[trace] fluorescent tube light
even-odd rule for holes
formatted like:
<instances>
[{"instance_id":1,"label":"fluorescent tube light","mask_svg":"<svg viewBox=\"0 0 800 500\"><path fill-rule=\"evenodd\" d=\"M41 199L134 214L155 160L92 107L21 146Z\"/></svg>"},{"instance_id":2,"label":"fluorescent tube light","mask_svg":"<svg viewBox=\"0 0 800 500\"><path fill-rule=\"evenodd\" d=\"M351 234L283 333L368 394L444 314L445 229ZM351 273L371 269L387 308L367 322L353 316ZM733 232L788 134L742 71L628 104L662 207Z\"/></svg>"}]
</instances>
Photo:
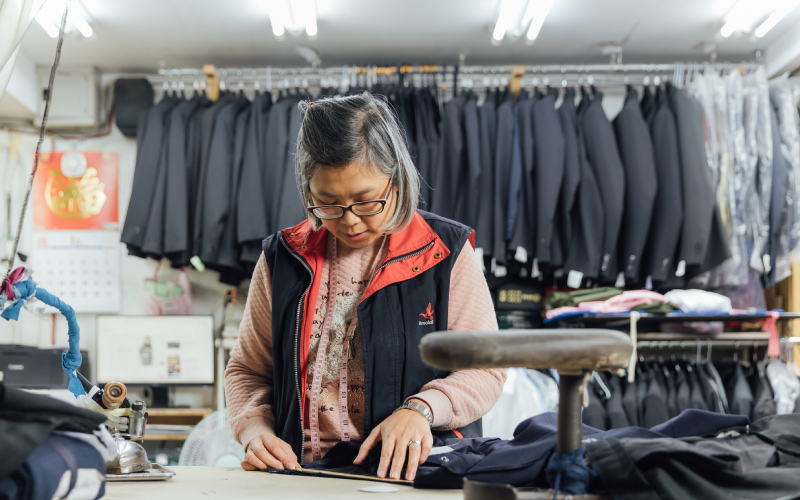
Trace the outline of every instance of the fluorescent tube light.
<instances>
[{"instance_id":1,"label":"fluorescent tube light","mask_svg":"<svg viewBox=\"0 0 800 500\"><path fill-rule=\"evenodd\" d=\"M528 41L535 41L537 38L545 20L555 0L531 0L530 6L536 5L535 9L529 8L529 10L534 10L534 12L531 23L526 36Z\"/></svg>"},{"instance_id":2,"label":"fluorescent tube light","mask_svg":"<svg viewBox=\"0 0 800 500\"><path fill-rule=\"evenodd\" d=\"M725 18L725 23L719 32L723 37L727 38L737 31L749 31L752 27L754 21L764 14L765 9L764 0L739 0L728 13Z\"/></svg>"},{"instance_id":3,"label":"fluorescent tube light","mask_svg":"<svg viewBox=\"0 0 800 500\"><path fill-rule=\"evenodd\" d=\"M755 29L754 33L756 37L760 38L764 37L767 33L786 17L790 12L796 8L800 1L796 0L785 0L780 2L765 21Z\"/></svg>"}]
</instances>

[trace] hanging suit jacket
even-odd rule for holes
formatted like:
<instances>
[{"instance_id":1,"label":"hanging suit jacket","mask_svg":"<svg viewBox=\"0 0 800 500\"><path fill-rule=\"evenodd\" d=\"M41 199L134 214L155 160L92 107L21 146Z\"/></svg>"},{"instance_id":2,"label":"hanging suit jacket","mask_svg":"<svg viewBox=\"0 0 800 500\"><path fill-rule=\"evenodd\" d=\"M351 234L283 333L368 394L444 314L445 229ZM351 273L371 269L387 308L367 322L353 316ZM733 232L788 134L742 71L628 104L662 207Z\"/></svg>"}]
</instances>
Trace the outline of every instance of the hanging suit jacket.
<instances>
[{"instance_id":1,"label":"hanging suit jacket","mask_svg":"<svg viewBox=\"0 0 800 500\"><path fill-rule=\"evenodd\" d=\"M193 174L192 165L196 162L197 138L192 135L192 123L211 102L197 94L193 99L179 104L171 114L169 132L169 150L167 160L167 172L166 176L167 194L164 205L163 222L163 254L177 267L188 265L191 245L191 222L190 217L193 197Z\"/></svg>"},{"instance_id":2,"label":"hanging suit jacket","mask_svg":"<svg viewBox=\"0 0 800 500\"><path fill-rule=\"evenodd\" d=\"M493 248L492 243L492 209L494 205L494 174L493 161L495 157L495 147L497 123L497 114L492 91L487 96L483 105L479 108L480 130L480 146L481 176L480 191L478 197L478 203L479 209L477 221L474 227L476 232L476 248L483 248L485 256L491 256Z\"/></svg>"},{"instance_id":3,"label":"hanging suit jacket","mask_svg":"<svg viewBox=\"0 0 800 500\"><path fill-rule=\"evenodd\" d=\"M574 139L579 158L581 181L572 216L572 230L571 239L567 252L564 268L567 273L574 271L580 273L584 278L595 279L599 276L602 254L603 236L605 232L605 217L602 193L593 169L587 156L584 144L584 130L580 125L590 104L585 94L577 112L572 99L566 99L559 110L562 127L569 149L569 143Z\"/></svg>"},{"instance_id":4,"label":"hanging suit jacket","mask_svg":"<svg viewBox=\"0 0 800 500\"><path fill-rule=\"evenodd\" d=\"M229 270L230 281L242 281L235 276L239 273L244 280L244 276L240 259L241 251L237 237L238 218L237 213L237 195L241 181L241 176L244 160L244 155L248 133L248 126L252 112L252 106L246 106L238 114L235 121L233 160L231 167L229 188L227 217L223 228L221 241L217 260L217 264Z\"/></svg>"},{"instance_id":5,"label":"hanging suit jacket","mask_svg":"<svg viewBox=\"0 0 800 500\"><path fill-rule=\"evenodd\" d=\"M278 228L280 229L293 226L307 217L306 209L303 205L297 188L296 171L296 149L297 139L302 122L302 115L297 105L299 101L296 97L290 102L288 130L288 140L287 144L289 148L285 156L283 168L284 169L283 186L280 195L281 202L278 217Z\"/></svg>"},{"instance_id":6,"label":"hanging suit jacket","mask_svg":"<svg viewBox=\"0 0 800 500\"><path fill-rule=\"evenodd\" d=\"M652 221L658 186L654 155L650 134L641 112L636 90L629 85L623 109L614 120L614 126L621 159L625 172L625 209L619 246L620 250L619 257L626 279L636 283L640 282L640 268L644 255L644 251Z\"/></svg>"},{"instance_id":7,"label":"hanging suit jacket","mask_svg":"<svg viewBox=\"0 0 800 500\"><path fill-rule=\"evenodd\" d=\"M534 102L532 114L535 139L535 163L536 210L535 255L540 266L553 266L554 261L551 253L560 195L565 171L565 140L560 125L559 115L555 108L555 104L558 93L557 89L549 89L546 94Z\"/></svg>"},{"instance_id":8,"label":"hanging suit jacket","mask_svg":"<svg viewBox=\"0 0 800 500\"><path fill-rule=\"evenodd\" d=\"M628 427L632 425L629 419L623 403L622 379L617 375L612 375L608 377L608 385L611 395L606 404L606 408L609 420L610 428L617 428Z\"/></svg>"},{"instance_id":9,"label":"hanging suit jacket","mask_svg":"<svg viewBox=\"0 0 800 500\"><path fill-rule=\"evenodd\" d=\"M562 137L564 141L564 171L556 217L557 222L554 226L551 253L551 264L554 269L563 267L568 249L572 238L573 212L581 179L581 173L577 138L574 132L564 131L564 121L573 117L563 117L564 113L574 113L575 90L570 88L565 91L564 102L571 103L566 108L562 105L557 112L559 120L559 128L562 132Z\"/></svg>"},{"instance_id":10,"label":"hanging suit jacket","mask_svg":"<svg viewBox=\"0 0 800 500\"><path fill-rule=\"evenodd\" d=\"M204 168L205 172L199 187L203 202L200 221L199 256L206 265L215 266L221 265L219 258L225 227L229 219L235 158L235 146L236 130L239 114L249 108L249 102L246 98L240 97L231 99L217 114L209 150L207 163Z\"/></svg>"},{"instance_id":11,"label":"hanging suit jacket","mask_svg":"<svg viewBox=\"0 0 800 500\"><path fill-rule=\"evenodd\" d=\"M463 214L465 224L471 227L475 227L482 207L480 199L482 176L482 168L480 146L480 122L477 103L477 96L469 93L466 97L463 109L463 128L466 163L466 169L460 182L452 185L458 191L457 202L458 215ZM462 187L466 179L466 188Z\"/></svg>"},{"instance_id":12,"label":"hanging suit jacket","mask_svg":"<svg viewBox=\"0 0 800 500\"><path fill-rule=\"evenodd\" d=\"M651 229L648 239L646 265L643 274L649 274L655 284L663 283L670 275L674 276L677 266L676 260L683 224L685 203L683 197L681 167L675 118L668 102L666 94L659 89L655 98L654 108L650 117L650 126L658 185ZM641 107L646 108L644 99Z\"/></svg>"},{"instance_id":13,"label":"hanging suit jacket","mask_svg":"<svg viewBox=\"0 0 800 500\"><path fill-rule=\"evenodd\" d=\"M594 170L602 197L605 218L602 257L600 268L600 280L607 282L616 280L618 266L617 247L623 216L625 190L626 192L624 169L621 162L612 126L608 120L602 107L602 93L594 90L594 98L586 109L582 123L583 139L588 159Z\"/></svg>"},{"instance_id":14,"label":"hanging suit jacket","mask_svg":"<svg viewBox=\"0 0 800 500\"><path fill-rule=\"evenodd\" d=\"M297 102L289 98L284 97L273 105L269 117L264 151L266 156L263 165L263 192L274 194L263 198L265 206L264 210L267 215L267 223L268 234L272 234L280 229L278 225L278 216L281 206L281 193L276 191L276 186L284 186L284 182L286 157L289 153L289 116L290 108Z\"/></svg>"},{"instance_id":15,"label":"hanging suit jacket","mask_svg":"<svg viewBox=\"0 0 800 500\"><path fill-rule=\"evenodd\" d=\"M650 86L645 86L643 91L643 95L640 104L643 118L649 123L650 123L652 116L656 112L658 105L656 97L651 91Z\"/></svg>"},{"instance_id":16,"label":"hanging suit jacket","mask_svg":"<svg viewBox=\"0 0 800 500\"><path fill-rule=\"evenodd\" d=\"M509 198L509 222L514 224L510 236L509 252L515 252L517 248L524 248L527 257L524 261L531 263L535 257L536 219L535 165L534 161L535 141L533 129L532 112L535 101L540 96L536 95L532 100L521 96L515 108L514 156L512 158L511 192ZM512 220L513 214L512 209L516 209L516 218Z\"/></svg>"},{"instance_id":17,"label":"hanging suit jacket","mask_svg":"<svg viewBox=\"0 0 800 500\"><path fill-rule=\"evenodd\" d=\"M274 196L273 190L264 191L264 178L266 174L266 148L267 130L272 102L272 96L269 92L256 96L251 107L241 170L241 174L236 197L236 218L237 240L242 248L240 260L254 265L262 254L261 241L269 234L268 215L265 209L265 199Z\"/></svg>"},{"instance_id":18,"label":"hanging suit jacket","mask_svg":"<svg viewBox=\"0 0 800 500\"><path fill-rule=\"evenodd\" d=\"M492 255L498 264L506 264L506 260L508 213L508 190L510 178L513 151L514 123L513 101L507 100L498 107L497 116L496 152L494 162L495 168L494 193L494 203L493 246Z\"/></svg>"},{"instance_id":19,"label":"hanging suit jacket","mask_svg":"<svg viewBox=\"0 0 800 500\"><path fill-rule=\"evenodd\" d=\"M715 205L714 190L711 183L711 172L707 163L704 141L704 127L702 113L697 103L684 91L668 84L667 89L671 107L676 119L682 179L684 207L684 220L679 258L684 261L687 268L687 275L696 274L696 271L690 271L690 267L697 269L702 266L705 258Z\"/></svg>"},{"instance_id":20,"label":"hanging suit jacket","mask_svg":"<svg viewBox=\"0 0 800 500\"><path fill-rule=\"evenodd\" d=\"M192 256L199 256L202 251L203 225L204 210L206 205L206 183L208 175L212 142L215 131L217 116L225 109L234 105L234 101L229 94L222 94L216 103L203 112L199 129L201 147L196 170L196 192L192 230Z\"/></svg>"},{"instance_id":21,"label":"hanging suit jacket","mask_svg":"<svg viewBox=\"0 0 800 500\"><path fill-rule=\"evenodd\" d=\"M465 96L461 95L452 99L445 105L440 144L434 177L435 181L432 186L434 191L431 209L433 213L465 223L464 214L459 211L464 207L459 204L458 198L459 194L456 186L463 185L461 180L465 170L464 166L466 157L462 121L463 109L465 102Z\"/></svg>"},{"instance_id":22,"label":"hanging suit jacket","mask_svg":"<svg viewBox=\"0 0 800 500\"><path fill-rule=\"evenodd\" d=\"M417 153L414 159L421 178L420 187L420 206L430 209L430 182L431 163L429 147L427 142L426 127L427 113L426 104L422 97L419 93L414 92L411 96L415 108L414 115L415 126L414 129L415 140L417 145Z\"/></svg>"},{"instance_id":23,"label":"hanging suit jacket","mask_svg":"<svg viewBox=\"0 0 800 500\"><path fill-rule=\"evenodd\" d=\"M151 188L153 192L151 205L144 231L144 236L141 247L142 254L159 261L163 256L164 218L164 210L167 194L167 180L168 160L171 144L168 140L163 142L158 155L158 161L157 172L154 184ZM170 112L165 115L163 123L166 136L170 128L172 113L181 104L177 104Z\"/></svg>"},{"instance_id":24,"label":"hanging suit jacket","mask_svg":"<svg viewBox=\"0 0 800 500\"><path fill-rule=\"evenodd\" d=\"M765 286L771 287L776 285L776 259L781 253L780 239L782 228L787 224L785 207L787 187L790 177L791 166L783 152L781 145L780 126L775 112L771 109L773 156L772 185L772 191L770 213L770 234L766 254L770 258L771 268L764 278Z\"/></svg>"},{"instance_id":25,"label":"hanging suit jacket","mask_svg":"<svg viewBox=\"0 0 800 500\"><path fill-rule=\"evenodd\" d=\"M163 147L168 141L168 137L164 130L164 122L167 115L177 103L173 97L165 96L159 103L144 114L137 132L138 148L131 197L121 235L121 242L126 244L130 255L143 257L144 253L141 250L152 205L154 192L153 187L156 183L159 174L160 156Z\"/></svg>"},{"instance_id":26,"label":"hanging suit jacket","mask_svg":"<svg viewBox=\"0 0 800 500\"><path fill-rule=\"evenodd\" d=\"M423 89L420 93L420 98L424 104L424 120L426 141L428 146L429 168L426 180L429 185L428 191L428 207L431 207L436 194L431 188L435 180L440 145L439 114L439 109L434 95L430 89Z\"/></svg>"}]
</instances>

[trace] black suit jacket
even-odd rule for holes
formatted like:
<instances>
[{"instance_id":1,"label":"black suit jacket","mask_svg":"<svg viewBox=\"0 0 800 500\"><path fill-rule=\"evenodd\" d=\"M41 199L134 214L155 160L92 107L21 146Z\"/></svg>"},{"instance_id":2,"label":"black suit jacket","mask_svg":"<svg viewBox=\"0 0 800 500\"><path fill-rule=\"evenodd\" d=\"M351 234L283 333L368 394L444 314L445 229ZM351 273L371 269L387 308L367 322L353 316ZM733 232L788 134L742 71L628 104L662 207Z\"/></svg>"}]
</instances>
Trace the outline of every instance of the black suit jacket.
<instances>
[{"instance_id":1,"label":"black suit jacket","mask_svg":"<svg viewBox=\"0 0 800 500\"><path fill-rule=\"evenodd\" d=\"M479 209L477 222L474 228L476 232L476 247L483 248L485 256L491 256L493 248L492 243L492 216L494 204L494 172L493 163L495 156L495 147L497 123L497 114L493 96L490 91L483 105L479 108L480 130L480 144L481 178L480 189L478 197L479 201Z\"/></svg>"},{"instance_id":2,"label":"black suit jacket","mask_svg":"<svg viewBox=\"0 0 800 500\"><path fill-rule=\"evenodd\" d=\"M242 247L240 260L253 264L257 262L262 252L261 241L269 235L268 215L265 209L265 199L276 195L273 191L264 191L264 178L266 174L266 139L270 113L272 106L272 97L268 92L257 96L253 101L246 130L246 137L236 200L236 229L237 241Z\"/></svg>"},{"instance_id":3,"label":"black suit jacket","mask_svg":"<svg viewBox=\"0 0 800 500\"><path fill-rule=\"evenodd\" d=\"M144 256L141 250L153 200L154 189L159 173L161 150L169 140L164 128L164 122L168 114L177 103L176 99L170 96L166 96L145 114L137 131L137 156L131 195L124 224L121 234L121 241L127 245L129 254L137 256Z\"/></svg>"},{"instance_id":4,"label":"black suit jacket","mask_svg":"<svg viewBox=\"0 0 800 500\"><path fill-rule=\"evenodd\" d=\"M568 99L561 105L560 116L565 137L574 134L580 167L581 181L572 216L572 235L563 269L568 273L574 271L582 274L584 279L595 279L599 277L605 229L605 217L602 193L584 146L584 133L580 123L591 103L585 94L576 115L574 103Z\"/></svg>"},{"instance_id":5,"label":"black suit jacket","mask_svg":"<svg viewBox=\"0 0 800 500\"><path fill-rule=\"evenodd\" d=\"M480 145L480 122L476 96L472 94L467 94L463 108L463 129L465 153L465 170L461 179L456 185L458 190L457 203L458 214L464 217L463 223L472 228L476 227L481 207L480 199L482 176L482 167Z\"/></svg>"},{"instance_id":6,"label":"black suit jacket","mask_svg":"<svg viewBox=\"0 0 800 500\"><path fill-rule=\"evenodd\" d=\"M288 151L284 158L284 174L282 187L280 195L280 207L278 215L278 230L294 226L307 217L306 210L302 203L298 190L296 176L296 144L302 121L302 116L298 106L298 98L291 98L288 116Z\"/></svg>"},{"instance_id":7,"label":"black suit jacket","mask_svg":"<svg viewBox=\"0 0 800 500\"><path fill-rule=\"evenodd\" d=\"M535 257L536 217L536 190L534 164L535 139L533 129L532 111L534 103L540 96L536 95L532 100L522 96L516 106L515 112L514 153L512 157L512 171L510 180L509 209L509 219L514 225L508 251L512 253L519 247L524 248L527 254L527 263L532 262Z\"/></svg>"},{"instance_id":8,"label":"black suit jacket","mask_svg":"<svg viewBox=\"0 0 800 500\"><path fill-rule=\"evenodd\" d=\"M492 255L498 264L506 265L506 253L507 243L506 234L508 214L508 191L512 159L514 124L513 104L510 100L506 100L497 109L496 152L494 160L494 205L493 244Z\"/></svg>"},{"instance_id":9,"label":"black suit jacket","mask_svg":"<svg viewBox=\"0 0 800 500\"><path fill-rule=\"evenodd\" d=\"M702 112L698 104L684 91L668 84L667 89L671 106L676 119L683 189L684 217L679 258L686 263L688 277L698 272L690 267L698 269L704 264L715 204L715 198L711 175L706 156L704 140L704 126Z\"/></svg>"},{"instance_id":10,"label":"black suit jacket","mask_svg":"<svg viewBox=\"0 0 800 500\"><path fill-rule=\"evenodd\" d=\"M676 125L674 115L669 105L666 94L659 90L657 94L657 106L651 117L650 126L658 185L651 228L648 240L646 266L643 274L649 274L656 285L660 284L675 274L677 265L676 258L679 246L684 216L684 206L681 169Z\"/></svg>"},{"instance_id":11,"label":"black suit jacket","mask_svg":"<svg viewBox=\"0 0 800 500\"><path fill-rule=\"evenodd\" d=\"M644 251L651 225L658 186L654 156L650 133L642 115L636 90L629 86L623 108L614 120L614 128L621 158L625 173L625 207L619 247L620 263L626 279L636 283L640 283L640 268L644 255Z\"/></svg>"},{"instance_id":12,"label":"black suit jacket","mask_svg":"<svg viewBox=\"0 0 800 500\"><path fill-rule=\"evenodd\" d=\"M613 128L608 120L602 107L602 93L595 90L593 99L586 109L582 123L583 139L588 159L594 170L602 197L605 221L602 247L603 251L600 267L600 279L605 282L615 282L618 273L617 246L623 217L625 192L626 188L624 170L620 159Z\"/></svg>"},{"instance_id":13,"label":"black suit jacket","mask_svg":"<svg viewBox=\"0 0 800 500\"><path fill-rule=\"evenodd\" d=\"M464 207L457 204L458 188L461 181L460 177L464 174L465 154L464 136L462 126L462 119L465 97L461 95L454 98L445 105L440 140L440 146L433 176L434 180L431 207L431 211L438 215L465 223L463 219L464 214L459 212Z\"/></svg>"},{"instance_id":14,"label":"black suit jacket","mask_svg":"<svg viewBox=\"0 0 800 500\"><path fill-rule=\"evenodd\" d=\"M535 254L540 266L552 267L553 261L551 249L553 243L554 229L562 184L565 174L565 138L560 126L559 115L555 108L557 90L552 89L534 102L532 113L535 142L535 221L536 226L535 237Z\"/></svg>"},{"instance_id":15,"label":"black suit jacket","mask_svg":"<svg viewBox=\"0 0 800 500\"><path fill-rule=\"evenodd\" d=\"M575 114L575 90L570 88L565 91L564 102L567 106L562 105L558 110L559 125L565 145L564 174L561 188L560 199L557 210L557 223L554 228L553 244L551 252L551 259L553 267L558 268L563 267L572 237L573 217L573 210L576 204L577 195L581 179L581 172L577 137L574 130ZM566 122L572 123L571 130L565 127Z\"/></svg>"},{"instance_id":16,"label":"black suit jacket","mask_svg":"<svg viewBox=\"0 0 800 500\"><path fill-rule=\"evenodd\" d=\"M269 117L264 150L265 156L263 167L263 192L272 194L263 200L267 217L267 234L272 234L282 229L278 224L278 216L281 206L281 190L284 184L286 158L289 153L289 116L290 108L298 102L292 98L284 97L272 106Z\"/></svg>"}]
</instances>

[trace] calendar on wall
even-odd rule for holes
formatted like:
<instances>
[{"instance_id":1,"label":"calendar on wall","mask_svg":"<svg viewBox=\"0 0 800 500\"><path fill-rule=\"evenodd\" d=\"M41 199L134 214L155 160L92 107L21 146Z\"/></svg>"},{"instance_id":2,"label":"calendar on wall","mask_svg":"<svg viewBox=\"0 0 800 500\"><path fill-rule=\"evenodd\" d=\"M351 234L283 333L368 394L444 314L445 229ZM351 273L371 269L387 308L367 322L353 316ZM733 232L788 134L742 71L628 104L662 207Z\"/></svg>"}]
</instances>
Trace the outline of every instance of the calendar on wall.
<instances>
[{"instance_id":1,"label":"calendar on wall","mask_svg":"<svg viewBox=\"0 0 800 500\"><path fill-rule=\"evenodd\" d=\"M121 310L120 252L118 206L118 154L114 152L72 151L45 153L40 158L40 171L35 180L34 191L34 245L31 266L36 282L71 306L79 313L115 313Z\"/></svg>"},{"instance_id":2,"label":"calendar on wall","mask_svg":"<svg viewBox=\"0 0 800 500\"><path fill-rule=\"evenodd\" d=\"M74 308L78 313L112 313L119 312L121 308L120 271L120 246L118 233L103 231L46 231L35 233L33 261L31 267L34 272L33 278L38 285L46 289Z\"/></svg>"}]
</instances>

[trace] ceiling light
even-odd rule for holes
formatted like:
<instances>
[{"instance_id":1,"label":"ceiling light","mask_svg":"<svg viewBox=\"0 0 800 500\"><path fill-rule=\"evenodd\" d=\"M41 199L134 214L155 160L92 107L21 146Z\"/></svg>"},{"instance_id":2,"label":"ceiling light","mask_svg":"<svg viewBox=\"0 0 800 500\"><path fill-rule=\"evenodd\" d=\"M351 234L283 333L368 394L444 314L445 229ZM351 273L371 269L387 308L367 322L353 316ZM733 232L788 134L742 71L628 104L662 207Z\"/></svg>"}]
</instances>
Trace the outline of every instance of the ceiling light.
<instances>
[{"instance_id":1,"label":"ceiling light","mask_svg":"<svg viewBox=\"0 0 800 500\"><path fill-rule=\"evenodd\" d=\"M273 33L276 37L281 38L287 30L294 35L298 35L304 31L311 38L315 38L318 32L317 26L315 0L271 0L269 12Z\"/></svg>"},{"instance_id":2,"label":"ceiling light","mask_svg":"<svg viewBox=\"0 0 800 500\"><path fill-rule=\"evenodd\" d=\"M779 3L767 19L755 29L754 33L756 37L760 38L764 37L767 33L781 21L796 7L800 4L800 0L784 0Z\"/></svg>"},{"instance_id":3,"label":"ceiling light","mask_svg":"<svg viewBox=\"0 0 800 500\"><path fill-rule=\"evenodd\" d=\"M769 4L775 2L766 2L766 9L764 0L739 0L730 10L725 18L725 23L719 32L723 37L727 38L737 31L749 32L757 19L761 18L770 6Z\"/></svg>"},{"instance_id":4,"label":"ceiling light","mask_svg":"<svg viewBox=\"0 0 800 500\"><path fill-rule=\"evenodd\" d=\"M504 39L507 34L512 39L518 39L526 30L528 42L535 41L543 25L545 19L555 0L502 0L497 21L492 34L492 42L497 44Z\"/></svg>"},{"instance_id":5,"label":"ceiling light","mask_svg":"<svg viewBox=\"0 0 800 500\"><path fill-rule=\"evenodd\" d=\"M529 10L533 10L533 16L526 37L529 42L535 41L537 38L547 15L555 0L531 0L530 5L536 7L529 7Z\"/></svg>"},{"instance_id":6,"label":"ceiling light","mask_svg":"<svg viewBox=\"0 0 800 500\"><path fill-rule=\"evenodd\" d=\"M57 38L67 0L46 0L39 11L36 16L36 20L45 31L52 38ZM78 1L73 1L69 11L66 28L68 32L76 31L86 38L92 37L94 33L88 21L84 10Z\"/></svg>"}]
</instances>

